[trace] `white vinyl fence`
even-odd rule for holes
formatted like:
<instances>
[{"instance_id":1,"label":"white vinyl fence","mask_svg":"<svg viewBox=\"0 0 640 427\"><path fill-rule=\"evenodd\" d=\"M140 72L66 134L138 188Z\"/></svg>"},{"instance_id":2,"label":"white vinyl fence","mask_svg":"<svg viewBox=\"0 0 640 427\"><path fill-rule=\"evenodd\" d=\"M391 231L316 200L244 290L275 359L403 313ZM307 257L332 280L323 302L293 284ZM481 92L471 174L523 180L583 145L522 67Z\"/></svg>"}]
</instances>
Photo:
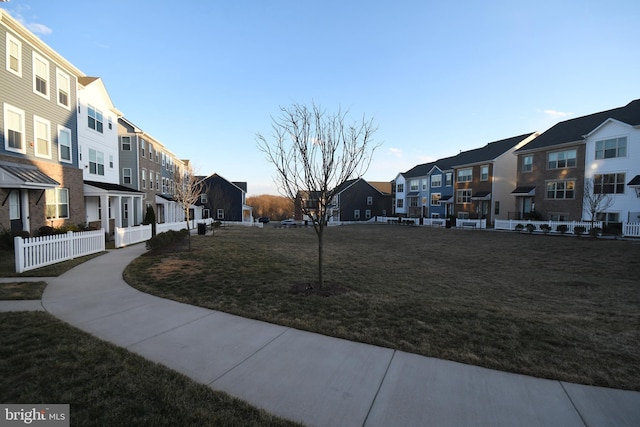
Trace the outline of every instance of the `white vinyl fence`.
<instances>
[{"instance_id":1,"label":"white vinyl fence","mask_svg":"<svg viewBox=\"0 0 640 427\"><path fill-rule=\"evenodd\" d=\"M589 234L591 230L591 221L540 221L518 220L495 220L494 228L497 230L515 230L516 225L521 224L526 227L527 224L531 224L535 225L536 231L540 231L540 225L549 225L551 233L557 233L557 227L560 225L566 225L567 227L566 234L574 234L574 227L581 226L585 227L585 234ZM595 221L592 226L602 229L602 221Z\"/></svg>"},{"instance_id":2,"label":"white vinyl fence","mask_svg":"<svg viewBox=\"0 0 640 427\"><path fill-rule=\"evenodd\" d=\"M138 226L123 228L116 227L114 232L115 242L115 248L121 248L133 244L141 242L148 240L152 237L152 225L140 225Z\"/></svg>"},{"instance_id":3,"label":"white vinyl fence","mask_svg":"<svg viewBox=\"0 0 640 427\"><path fill-rule=\"evenodd\" d=\"M16 272L19 273L68 260L104 251L105 249L105 230L100 230L81 232L70 232L63 234L34 237L24 239L18 236L14 238L15 254L15 264Z\"/></svg>"},{"instance_id":4,"label":"white vinyl fence","mask_svg":"<svg viewBox=\"0 0 640 427\"><path fill-rule=\"evenodd\" d=\"M623 225L622 232L623 236L628 237L640 237L640 223L624 223Z\"/></svg>"}]
</instances>

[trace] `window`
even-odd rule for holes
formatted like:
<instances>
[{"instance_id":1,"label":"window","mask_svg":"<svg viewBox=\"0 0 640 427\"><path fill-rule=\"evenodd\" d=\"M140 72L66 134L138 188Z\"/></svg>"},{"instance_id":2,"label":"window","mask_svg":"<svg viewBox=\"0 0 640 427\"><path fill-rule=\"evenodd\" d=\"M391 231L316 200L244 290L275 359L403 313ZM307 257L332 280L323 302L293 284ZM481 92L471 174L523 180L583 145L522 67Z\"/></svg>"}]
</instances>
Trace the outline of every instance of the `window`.
<instances>
[{"instance_id":1,"label":"window","mask_svg":"<svg viewBox=\"0 0 640 427\"><path fill-rule=\"evenodd\" d=\"M457 182L468 182L472 181L472 170L473 169L469 168L468 169L464 169L458 170L457 175Z\"/></svg>"},{"instance_id":2,"label":"window","mask_svg":"<svg viewBox=\"0 0 640 427\"><path fill-rule=\"evenodd\" d=\"M433 206L440 206L441 193L432 193L431 196L431 200L430 204Z\"/></svg>"},{"instance_id":3,"label":"window","mask_svg":"<svg viewBox=\"0 0 640 427\"><path fill-rule=\"evenodd\" d=\"M160 188L160 183L158 175L156 175L156 190L159 190Z\"/></svg>"},{"instance_id":4,"label":"window","mask_svg":"<svg viewBox=\"0 0 640 427\"><path fill-rule=\"evenodd\" d=\"M372 215L372 213L370 209L366 209L365 212L365 219L370 219Z\"/></svg>"},{"instance_id":5,"label":"window","mask_svg":"<svg viewBox=\"0 0 640 427\"><path fill-rule=\"evenodd\" d=\"M70 163L72 162L71 134L70 130L61 126L58 126L58 142L59 160L63 162Z\"/></svg>"},{"instance_id":6,"label":"window","mask_svg":"<svg viewBox=\"0 0 640 427\"><path fill-rule=\"evenodd\" d=\"M445 185L448 186L452 186L453 176L454 175L450 172L449 172L445 174Z\"/></svg>"},{"instance_id":7,"label":"window","mask_svg":"<svg viewBox=\"0 0 640 427\"><path fill-rule=\"evenodd\" d=\"M124 151L131 151L131 138L128 136L123 136L121 137L122 149Z\"/></svg>"},{"instance_id":8,"label":"window","mask_svg":"<svg viewBox=\"0 0 640 427\"><path fill-rule=\"evenodd\" d=\"M217 219L224 219L224 209L217 209Z\"/></svg>"},{"instance_id":9,"label":"window","mask_svg":"<svg viewBox=\"0 0 640 427\"><path fill-rule=\"evenodd\" d=\"M489 167L488 165L484 165L480 167L480 180L483 181L488 181L489 179Z\"/></svg>"},{"instance_id":10,"label":"window","mask_svg":"<svg viewBox=\"0 0 640 427\"><path fill-rule=\"evenodd\" d=\"M200 202L204 204L208 203L207 194L201 194L200 197Z\"/></svg>"},{"instance_id":11,"label":"window","mask_svg":"<svg viewBox=\"0 0 640 427\"><path fill-rule=\"evenodd\" d=\"M51 143L50 122L46 120L36 116L34 116L34 127L35 149L35 155L38 157L51 158Z\"/></svg>"},{"instance_id":12,"label":"window","mask_svg":"<svg viewBox=\"0 0 640 427\"><path fill-rule=\"evenodd\" d=\"M22 46L21 42L10 34L6 32L6 69L20 77L22 77Z\"/></svg>"},{"instance_id":13,"label":"window","mask_svg":"<svg viewBox=\"0 0 640 427\"><path fill-rule=\"evenodd\" d=\"M123 168L123 184L131 184L131 168Z\"/></svg>"},{"instance_id":14,"label":"window","mask_svg":"<svg viewBox=\"0 0 640 427\"><path fill-rule=\"evenodd\" d=\"M397 187L396 192L399 193L403 193L404 191L404 184L397 184Z\"/></svg>"},{"instance_id":15,"label":"window","mask_svg":"<svg viewBox=\"0 0 640 427\"><path fill-rule=\"evenodd\" d=\"M112 120L110 116L108 119L108 129L111 130L112 130Z\"/></svg>"},{"instance_id":16,"label":"window","mask_svg":"<svg viewBox=\"0 0 640 427\"><path fill-rule=\"evenodd\" d=\"M625 173L614 173L610 174L598 174L594 175L593 190L593 194L624 194L625 180Z\"/></svg>"},{"instance_id":17,"label":"window","mask_svg":"<svg viewBox=\"0 0 640 427\"><path fill-rule=\"evenodd\" d=\"M57 87L58 91L57 104L65 108L70 109L70 102L69 98L70 90L70 79L68 75L64 73L57 69L56 77L57 75Z\"/></svg>"},{"instance_id":18,"label":"window","mask_svg":"<svg viewBox=\"0 0 640 427\"><path fill-rule=\"evenodd\" d=\"M499 215L500 213L500 201L495 201L494 208L494 213L495 215Z\"/></svg>"},{"instance_id":19,"label":"window","mask_svg":"<svg viewBox=\"0 0 640 427\"><path fill-rule=\"evenodd\" d=\"M141 172L141 176L142 184L141 182L142 188L142 189L146 189L146 169L142 169Z\"/></svg>"},{"instance_id":20,"label":"window","mask_svg":"<svg viewBox=\"0 0 640 427\"><path fill-rule=\"evenodd\" d=\"M410 183L410 191L418 191L419 189L419 180L411 180Z\"/></svg>"},{"instance_id":21,"label":"window","mask_svg":"<svg viewBox=\"0 0 640 427\"><path fill-rule=\"evenodd\" d=\"M626 157L627 143L627 137L621 137L619 138L614 138L600 141L596 141L595 159L604 159L622 157Z\"/></svg>"},{"instance_id":22,"label":"window","mask_svg":"<svg viewBox=\"0 0 640 427\"><path fill-rule=\"evenodd\" d=\"M104 176L104 153L98 151L93 149L89 149L89 173L91 174Z\"/></svg>"},{"instance_id":23,"label":"window","mask_svg":"<svg viewBox=\"0 0 640 427\"><path fill-rule=\"evenodd\" d=\"M550 212L549 215L549 219L552 221L569 221L569 215L568 213L564 213Z\"/></svg>"},{"instance_id":24,"label":"window","mask_svg":"<svg viewBox=\"0 0 640 427\"><path fill-rule=\"evenodd\" d=\"M531 155L526 155L528 156L523 156L522 161L522 172L530 172L532 171L533 161L533 156Z\"/></svg>"},{"instance_id":25,"label":"window","mask_svg":"<svg viewBox=\"0 0 640 427\"><path fill-rule=\"evenodd\" d=\"M149 144L148 151L149 156L149 160L153 160L152 146L153 145Z\"/></svg>"},{"instance_id":26,"label":"window","mask_svg":"<svg viewBox=\"0 0 640 427\"><path fill-rule=\"evenodd\" d=\"M367 205L371 206L373 203L373 196L367 196L367 202L366 200Z\"/></svg>"},{"instance_id":27,"label":"window","mask_svg":"<svg viewBox=\"0 0 640 427\"><path fill-rule=\"evenodd\" d=\"M162 166L165 166L166 162L166 158L165 153L162 153Z\"/></svg>"},{"instance_id":28,"label":"window","mask_svg":"<svg viewBox=\"0 0 640 427\"><path fill-rule=\"evenodd\" d=\"M113 169L114 167L114 158L112 154L110 154L109 157L109 165L110 169Z\"/></svg>"},{"instance_id":29,"label":"window","mask_svg":"<svg viewBox=\"0 0 640 427\"><path fill-rule=\"evenodd\" d=\"M616 212L600 212L596 214L596 220L598 221L602 221L606 223L619 223L620 221L620 213Z\"/></svg>"},{"instance_id":30,"label":"window","mask_svg":"<svg viewBox=\"0 0 640 427\"><path fill-rule=\"evenodd\" d=\"M69 206L68 189L64 188L58 188L56 189L48 189L45 191L46 215L47 219L59 219L68 218L69 214Z\"/></svg>"},{"instance_id":31,"label":"window","mask_svg":"<svg viewBox=\"0 0 640 427\"><path fill-rule=\"evenodd\" d=\"M151 170L149 170L149 189L153 189L154 187L154 172Z\"/></svg>"},{"instance_id":32,"label":"window","mask_svg":"<svg viewBox=\"0 0 640 427\"><path fill-rule=\"evenodd\" d=\"M459 204L466 204L471 203L472 190L470 189L461 189L456 191L456 203Z\"/></svg>"},{"instance_id":33,"label":"window","mask_svg":"<svg viewBox=\"0 0 640 427\"><path fill-rule=\"evenodd\" d=\"M4 129L5 149L9 151L19 152L24 154L26 152L25 145L25 115L24 111L13 107L7 104L4 104Z\"/></svg>"},{"instance_id":34,"label":"window","mask_svg":"<svg viewBox=\"0 0 640 427\"><path fill-rule=\"evenodd\" d=\"M562 180L564 181L551 181L546 184L547 190L547 199L574 199L575 195L575 181Z\"/></svg>"},{"instance_id":35,"label":"window","mask_svg":"<svg viewBox=\"0 0 640 427\"><path fill-rule=\"evenodd\" d=\"M555 169L572 167L576 167L576 150L575 149L571 150L557 152L553 152L548 154L548 169Z\"/></svg>"},{"instance_id":36,"label":"window","mask_svg":"<svg viewBox=\"0 0 640 427\"><path fill-rule=\"evenodd\" d=\"M436 174L438 175L432 175L431 178L431 187L441 187L442 183L442 175L440 174Z\"/></svg>"},{"instance_id":37,"label":"window","mask_svg":"<svg viewBox=\"0 0 640 427\"><path fill-rule=\"evenodd\" d=\"M20 219L20 210L19 191L15 190L14 191L10 191L9 196L9 220L15 220Z\"/></svg>"},{"instance_id":38,"label":"window","mask_svg":"<svg viewBox=\"0 0 640 427\"><path fill-rule=\"evenodd\" d=\"M145 151L146 143L144 139L141 139L140 145L141 149L141 157L145 157Z\"/></svg>"},{"instance_id":39,"label":"window","mask_svg":"<svg viewBox=\"0 0 640 427\"><path fill-rule=\"evenodd\" d=\"M98 132L103 133L103 116L101 112L90 105L88 107L88 127Z\"/></svg>"},{"instance_id":40,"label":"window","mask_svg":"<svg viewBox=\"0 0 640 427\"><path fill-rule=\"evenodd\" d=\"M49 63L46 59L39 55L35 52L33 52L33 88L34 92L40 95L49 99L49 94L48 90L49 82Z\"/></svg>"},{"instance_id":41,"label":"window","mask_svg":"<svg viewBox=\"0 0 640 427\"><path fill-rule=\"evenodd\" d=\"M354 218L355 220L359 220L360 218L360 211L359 209L355 209L354 212Z\"/></svg>"},{"instance_id":42,"label":"window","mask_svg":"<svg viewBox=\"0 0 640 427\"><path fill-rule=\"evenodd\" d=\"M422 181L421 188L422 186L422 191L426 191L428 189L427 184L428 184L428 180L427 179L423 179Z\"/></svg>"},{"instance_id":43,"label":"window","mask_svg":"<svg viewBox=\"0 0 640 427\"><path fill-rule=\"evenodd\" d=\"M402 209L404 206L404 199L398 199L397 198L396 203L397 208L398 208Z\"/></svg>"}]
</instances>

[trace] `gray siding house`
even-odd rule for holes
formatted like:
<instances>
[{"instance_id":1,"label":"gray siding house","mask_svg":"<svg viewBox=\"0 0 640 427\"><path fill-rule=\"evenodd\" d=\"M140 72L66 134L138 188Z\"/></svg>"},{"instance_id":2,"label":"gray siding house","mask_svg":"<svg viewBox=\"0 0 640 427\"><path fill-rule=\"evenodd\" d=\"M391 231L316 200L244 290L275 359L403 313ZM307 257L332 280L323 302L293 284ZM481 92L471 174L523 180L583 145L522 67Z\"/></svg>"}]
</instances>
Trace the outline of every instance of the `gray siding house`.
<instances>
[{"instance_id":1,"label":"gray siding house","mask_svg":"<svg viewBox=\"0 0 640 427\"><path fill-rule=\"evenodd\" d=\"M4 202L0 206L0 227L17 232L28 232L36 235L39 228L46 225L56 227L85 223L85 211L83 193L83 174L78 162L77 107L77 79L84 74L38 38L4 10L0 10L0 122L2 129L0 136L0 199Z\"/></svg>"}]
</instances>

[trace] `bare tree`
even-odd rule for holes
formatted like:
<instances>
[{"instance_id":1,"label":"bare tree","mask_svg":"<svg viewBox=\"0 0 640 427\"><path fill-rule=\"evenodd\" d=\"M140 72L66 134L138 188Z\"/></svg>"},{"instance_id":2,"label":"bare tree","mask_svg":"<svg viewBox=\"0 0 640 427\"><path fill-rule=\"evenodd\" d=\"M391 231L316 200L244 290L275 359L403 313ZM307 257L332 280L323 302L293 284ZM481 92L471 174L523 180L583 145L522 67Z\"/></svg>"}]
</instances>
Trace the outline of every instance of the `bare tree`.
<instances>
[{"instance_id":1,"label":"bare tree","mask_svg":"<svg viewBox=\"0 0 640 427\"><path fill-rule=\"evenodd\" d=\"M184 169L175 173L175 185L173 197L176 202L183 209L188 232L188 239L189 251L191 251L190 210L193 207L205 190L204 181L200 179L196 176L190 163L186 160Z\"/></svg>"},{"instance_id":2,"label":"bare tree","mask_svg":"<svg viewBox=\"0 0 640 427\"><path fill-rule=\"evenodd\" d=\"M595 178L585 179L585 186L583 199L584 209L589 212L590 216L591 233L593 233L594 224L597 214L605 211L613 205L614 200L610 193L605 192L605 183L596 183Z\"/></svg>"},{"instance_id":3,"label":"bare tree","mask_svg":"<svg viewBox=\"0 0 640 427\"><path fill-rule=\"evenodd\" d=\"M322 288L324 282L323 271L323 236L327 223L327 216L334 197L334 190L350 179L361 177L369 168L373 154L378 145L373 145L373 135L377 129L372 120L362 119L347 124L347 113L340 109L334 114L327 114L325 110L314 104L310 107L300 104L295 104L290 107L280 107L280 116L271 119L273 133L271 143L261 133L257 134L258 146L277 170L275 181L282 195L292 200L299 200L301 195L308 200L297 205L311 221L318 239L318 287Z\"/></svg>"}]
</instances>

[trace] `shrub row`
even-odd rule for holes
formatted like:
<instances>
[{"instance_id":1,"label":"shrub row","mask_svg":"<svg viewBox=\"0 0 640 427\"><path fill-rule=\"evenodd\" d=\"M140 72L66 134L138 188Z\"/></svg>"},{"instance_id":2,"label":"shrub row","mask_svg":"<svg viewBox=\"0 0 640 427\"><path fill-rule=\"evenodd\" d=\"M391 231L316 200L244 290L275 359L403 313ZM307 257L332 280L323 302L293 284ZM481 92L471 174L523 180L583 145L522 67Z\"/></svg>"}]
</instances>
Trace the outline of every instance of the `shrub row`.
<instances>
[{"instance_id":1,"label":"shrub row","mask_svg":"<svg viewBox=\"0 0 640 427\"><path fill-rule=\"evenodd\" d=\"M147 249L152 250L156 250L163 249L182 240L188 236L189 232L186 228L178 231L172 230L166 232L160 233L148 240L147 239L146 245Z\"/></svg>"},{"instance_id":2,"label":"shrub row","mask_svg":"<svg viewBox=\"0 0 640 427\"><path fill-rule=\"evenodd\" d=\"M532 234L536 229L536 225L529 223L525 225L523 224L517 224L515 227L515 231L521 232L521 231L525 230ZM575 235L580 236L586 232L586 227L582 226L576 226L573 231ZM567 225L563 224L557 226L556 231L561 234L565 234L568 229ZM540 225L540 229L545 235L551 231L551 227L547 224ZM593 227L591 231L591 235L594 236L600 235L602 233L602 229L598 227Z\"/></svg>"}]
</instances>

